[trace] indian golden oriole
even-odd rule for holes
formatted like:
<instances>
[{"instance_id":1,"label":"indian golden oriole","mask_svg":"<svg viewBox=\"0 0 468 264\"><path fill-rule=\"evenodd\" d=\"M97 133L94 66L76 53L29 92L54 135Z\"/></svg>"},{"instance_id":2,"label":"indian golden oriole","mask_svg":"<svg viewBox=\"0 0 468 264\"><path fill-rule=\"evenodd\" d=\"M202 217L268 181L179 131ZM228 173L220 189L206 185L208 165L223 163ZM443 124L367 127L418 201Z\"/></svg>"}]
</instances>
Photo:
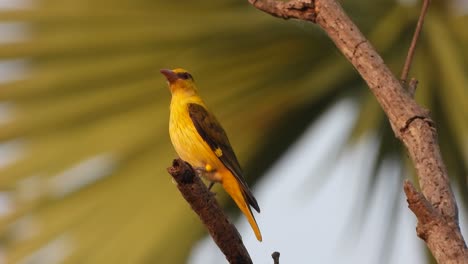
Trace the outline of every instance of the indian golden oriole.
<instances>
[{"instance_id":1,"label":"indian golden oriole","mask_svg":"<svg viewBox=\"0 0 468 264\"><path fill-rule=\"evenodd\" d=\"M164 69L160 71L166 78L172 95L170 110L169 132L172 143L179 157L191 165L206 178L213 183L217 182L221 183L226 192L230 195L240 209L247 218L258 240L262 242L262 237L259 229L250 207L251 205L257 212L261 212L256 200L243 177L242 171L237 158L233 150L225 132L215 117L207 108L205 104L199 95L193 77L186 70L178 68L173 70Z\"/></svg>"}]
</instances>

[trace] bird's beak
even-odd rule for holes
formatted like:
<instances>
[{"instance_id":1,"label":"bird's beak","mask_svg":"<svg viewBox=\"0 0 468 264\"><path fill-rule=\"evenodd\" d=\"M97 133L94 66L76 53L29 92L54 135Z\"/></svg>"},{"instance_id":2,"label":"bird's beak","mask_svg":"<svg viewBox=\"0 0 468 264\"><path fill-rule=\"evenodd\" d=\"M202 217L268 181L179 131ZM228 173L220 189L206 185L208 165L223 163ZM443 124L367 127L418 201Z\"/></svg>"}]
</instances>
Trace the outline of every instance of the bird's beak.
<instances>
[{"instance_id":1,"label":"bird's beak","mask_svg":"<svg viewBox=\"0 0 468 264\"><path fill-rule=\"evenodd\" d=\"M171 70L167 69L161 69L160 72L166 77L167 81L171 84L177 80L178 78L177 74Z\"/></svg>"}]
</instances>

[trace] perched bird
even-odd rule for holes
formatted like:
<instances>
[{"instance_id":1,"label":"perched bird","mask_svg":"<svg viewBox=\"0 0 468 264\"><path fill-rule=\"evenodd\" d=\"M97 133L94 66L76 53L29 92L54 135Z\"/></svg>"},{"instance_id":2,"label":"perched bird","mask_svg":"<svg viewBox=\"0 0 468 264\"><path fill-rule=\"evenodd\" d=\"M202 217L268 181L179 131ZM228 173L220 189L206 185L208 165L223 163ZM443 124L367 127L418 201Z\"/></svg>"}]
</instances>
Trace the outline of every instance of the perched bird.
<instances>
[{"instance_id":1,"label":"perched bird","mask_svg":"<svg viewBox=\"0 0 468 264\"><path fill-rule=\"evenodd\" d=\"M230 195L240 209L247 218L258 240L261 241L262 237L259 229L250 207L251 205L257 212L261 212L256 200L243 177L242 171L236 156L225 132L215 117L208 109L198 93L193 77L186 70L178 68L173 70L163 69L160 72L166 77L172 96L170 107L170 113L169 132L172 143L180 158L192 165L196 171L200 172L206 178L213 183L217 182L221 183L226 192Z\"/></svg>"}]
</instances>

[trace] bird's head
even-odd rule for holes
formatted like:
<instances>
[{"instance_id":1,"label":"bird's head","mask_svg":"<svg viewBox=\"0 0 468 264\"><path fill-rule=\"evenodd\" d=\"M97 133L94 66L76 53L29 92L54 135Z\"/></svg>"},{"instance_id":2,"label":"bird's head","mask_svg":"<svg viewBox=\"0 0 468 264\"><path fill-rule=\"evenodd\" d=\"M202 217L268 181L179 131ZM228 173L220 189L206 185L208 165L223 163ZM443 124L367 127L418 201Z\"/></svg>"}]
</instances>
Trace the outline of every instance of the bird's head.
<instances>
[{"instance_id":1,"label":"bird's head","mask_svg":"<svg viewBox=\"0 0 468 264\"><path fill-rule=\"evenodd\" d=\"M182 93L186 95L193 95L197 94L197 89L195 85L194 80L191 74L185 70L181 68L177 68L173 70L165 69L161 69L160 72L166 77L170 90L173 95L176 93Z\"/></svg>"}]
</instances>

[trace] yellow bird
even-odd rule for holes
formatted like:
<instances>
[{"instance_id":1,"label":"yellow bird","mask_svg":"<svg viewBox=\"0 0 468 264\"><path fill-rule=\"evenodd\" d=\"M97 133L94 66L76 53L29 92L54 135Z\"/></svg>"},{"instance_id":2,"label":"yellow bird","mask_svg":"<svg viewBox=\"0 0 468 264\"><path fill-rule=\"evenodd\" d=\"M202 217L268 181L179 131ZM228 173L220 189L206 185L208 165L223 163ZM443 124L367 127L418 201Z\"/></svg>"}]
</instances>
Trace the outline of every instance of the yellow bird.
<instances>
[{"instance_id":1,"label":"yellow bird","mask_svg":"<svg viewBox=\"0 0 468 264\"><path fill-rule=\"evenodd\" d=\"M240 209L247 218L258 240L262 242L262 237L259 229L250 207L251 205L257 212L261 212L256 200L243 177L243 174L237 158L232 148L225 132L215 117L207 108L205 104L199 95L193 78L186 70L178 68L173 70L164 69L160 71L166 78L172 95L170 107L170 113L169 132L172 143L180 158L187 162L205 177L213 183L217 182L221 183L226 192L230 195Z\"/></svg>"}]
</instances>

